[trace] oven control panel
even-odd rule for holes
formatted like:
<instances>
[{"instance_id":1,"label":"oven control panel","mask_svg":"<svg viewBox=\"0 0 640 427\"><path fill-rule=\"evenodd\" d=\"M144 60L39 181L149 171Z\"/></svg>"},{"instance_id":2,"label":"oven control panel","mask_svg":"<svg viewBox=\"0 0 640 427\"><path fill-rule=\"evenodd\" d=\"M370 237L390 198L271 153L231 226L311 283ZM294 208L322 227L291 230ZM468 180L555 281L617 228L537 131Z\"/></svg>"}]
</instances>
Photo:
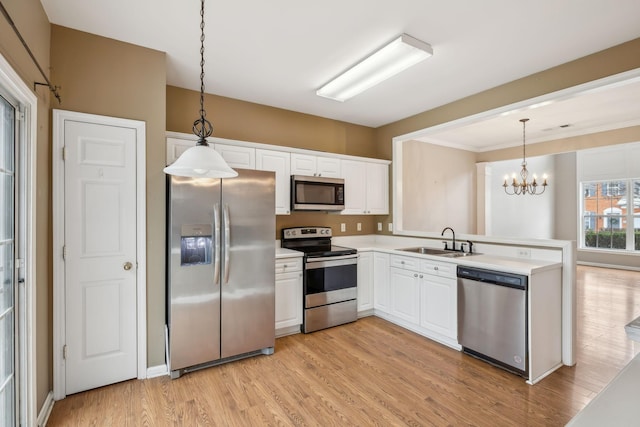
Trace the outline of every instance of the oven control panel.
<instances>
[{"instance_id":1,"label":"oven control panel","mask_svg":"<svg viewBox=\"0 0 640 427\"><path fill-rule=\"evenodd\" d=\"M330 227L295 227L293 228L286 228L282 230L282 239L294 239L299 238L306 239L310 238L319 237L327 238L332 236L332 231Z\"/></svg>"}]
</instances>

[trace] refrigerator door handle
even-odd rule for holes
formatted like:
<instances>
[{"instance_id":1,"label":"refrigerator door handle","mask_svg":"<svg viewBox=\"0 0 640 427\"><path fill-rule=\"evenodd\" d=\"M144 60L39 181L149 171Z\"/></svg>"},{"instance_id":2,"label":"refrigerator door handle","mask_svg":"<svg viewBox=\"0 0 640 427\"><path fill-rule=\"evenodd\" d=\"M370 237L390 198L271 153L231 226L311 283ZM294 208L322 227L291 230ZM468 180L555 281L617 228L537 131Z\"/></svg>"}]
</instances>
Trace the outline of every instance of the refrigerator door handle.
<instances>
[{"instance_id":1,"label":"refrigerator door handle","mask_svg":"<svg viewBox=\"0 0 640 427\"><path fill-rule=\"evenodd\" d=\"M228 283L229 274L230 248L230 222L229 207L226 203L224 206L224 274L224 284Z\"/></svg>"},{"instance_id":2,"label":"refrigerator door handle","mask_svg":"<svg viewBox=\"0 0 640 427\"><path fill-rule=\"evenodd\" d=\"M220 206L218 202L214 206L214 213L213 217L214 221L214 282L216 285L219 283L220 275Z\"/></svg>"}]
</instances>

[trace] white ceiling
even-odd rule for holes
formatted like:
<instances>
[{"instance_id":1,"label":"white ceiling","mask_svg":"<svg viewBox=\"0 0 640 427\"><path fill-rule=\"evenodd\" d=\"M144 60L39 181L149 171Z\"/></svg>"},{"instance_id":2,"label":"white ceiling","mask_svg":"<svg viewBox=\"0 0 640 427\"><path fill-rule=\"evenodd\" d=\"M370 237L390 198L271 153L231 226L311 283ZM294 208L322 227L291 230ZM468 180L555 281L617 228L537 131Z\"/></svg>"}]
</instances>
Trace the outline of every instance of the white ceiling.
<instances>
[{"instance_id":1,"label":"white ceiling","mask_svg":"<svg viewBox=\"0 0 640 427\"><path fill-rule=\"evenodd\" d=\"M640 0L540 0L536 2L517 0L380 0L324 0L320 3L295 0L255 0L221 1L206 1L205 92L372 127L378 127L636 38L640 37ZM167 84L199 91L199 0L120 0L98 1L76 0L41 0L51 23L167 52ZM402 32L432 44L434 56L348 101L341 103L316 96L314 90ZM598 111L599 121L608 121L602 113L608 111L617 118L639 118L640 83L618 91L625 99L625 105L634 104L635 110L614 111L619 104L603 93L593 97L594 105L570 99L530 122L531 128L537 122L541 128L554 128L567 123L573 126L588 119L575 113L585 110ZM519 116L489 117L455 133L451 128L432 137L446 144L464 146L477 152L502 145L514 145L521 136ZM507 136L497 135L496 129L507 129ZM605 126L591 122L590 127Z\"/></svg>"}]
</instances>

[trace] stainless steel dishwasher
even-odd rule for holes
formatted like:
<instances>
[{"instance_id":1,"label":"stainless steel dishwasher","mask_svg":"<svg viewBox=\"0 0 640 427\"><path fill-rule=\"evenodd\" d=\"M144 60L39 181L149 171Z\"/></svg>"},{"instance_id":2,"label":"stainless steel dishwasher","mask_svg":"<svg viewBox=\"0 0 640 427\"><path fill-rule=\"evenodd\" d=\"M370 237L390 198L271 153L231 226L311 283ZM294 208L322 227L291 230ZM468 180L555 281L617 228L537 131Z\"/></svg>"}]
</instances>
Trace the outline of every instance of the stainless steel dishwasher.
<instances>
[{"instance_id":1,"label":"stainless steel dishwasher","mask_svg":"<svg viewBox=\"0 0 640 427\"><path fill-rule=\"evenodd\" d=\"M464 352L487 361L524 377L528 377L527 298L528 277L522 275L458 266L457 270L458 284L458 340Z\"/></svg>"}]
</instances>

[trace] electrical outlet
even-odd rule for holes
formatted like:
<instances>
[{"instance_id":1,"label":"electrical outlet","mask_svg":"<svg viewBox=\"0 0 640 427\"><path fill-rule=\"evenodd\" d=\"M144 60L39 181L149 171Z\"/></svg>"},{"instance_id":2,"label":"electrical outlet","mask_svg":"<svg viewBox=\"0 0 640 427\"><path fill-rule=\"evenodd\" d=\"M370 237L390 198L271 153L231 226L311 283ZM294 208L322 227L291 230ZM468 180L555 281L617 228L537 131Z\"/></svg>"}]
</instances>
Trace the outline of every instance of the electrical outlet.
<instances>
[{"instance_id":1,"label":"electrical outlet","mask_svg":"<svg viewBox=\"0 0 640 427\"><path fill-rule=\"evenodd\" d=\"M340 228L341 232L346 232L346 223L341 223Z\"/></svg>"},{"instance_id":2,"label":"electrical outlet","mask_svg":"<svg viewBox=\"0 0 640 427\"><path fill-rule=\"evenodd\" d=\"M393 225L392 223L388 223L388 231L391 232L393 231Z\"/></svg>"},{"instance_id":3,"label":"electrical outlet","mask_svg":"<svg viewBox=\"0 0 640 427\"><path fill-rule=\"evenodd\" d=\"M518 248L517 252L517 256L521 258L530 258L531 256L531 252L530 248Z\"/></svg>"},{"instance_id":4,"label":"electrical outlet","mask_svg":"<svg viewBox=\"0 0 640 427\"><path fill-rule=\"evenodd\" d=\"M378 222L377 225L377 231L381 231L383 230L383 226L381 222Z\"/></svg>"},{"instance_id":5,"label":"electrical outlet","mask_svg":"<svg viewBox=\"0 0 640 427\"><path fill-rule=\"evenodd\" d=\"M357 223L357 231L362 231L362 225L361 223Z\"/></svg>"}]
</instances>

